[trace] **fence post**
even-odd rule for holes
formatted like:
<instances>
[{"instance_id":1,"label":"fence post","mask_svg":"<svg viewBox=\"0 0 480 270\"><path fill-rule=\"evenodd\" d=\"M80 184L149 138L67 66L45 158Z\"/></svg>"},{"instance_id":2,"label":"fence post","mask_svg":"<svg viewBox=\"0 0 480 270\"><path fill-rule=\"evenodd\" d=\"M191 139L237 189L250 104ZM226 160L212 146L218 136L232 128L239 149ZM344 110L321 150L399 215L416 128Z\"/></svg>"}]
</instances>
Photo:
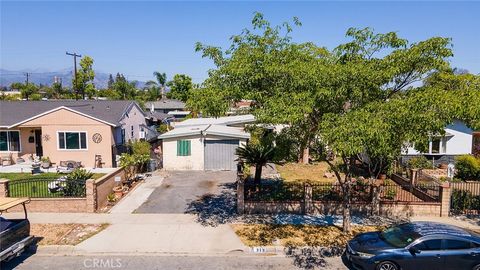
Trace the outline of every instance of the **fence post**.
<instances>
[{"instance_id":1,"label":"fence post","mask_svg":"<svg viewBox=\"0 0 480 270\"><path fill-rule=\"evenodd\" d=\"M374 215L379 215L380 213L380 185L373 183L371 186L372 201L372 205L371 214Z\"/></svg>"},{"instance_id":2,"label":"fence post","mask_svg":"<svg viewBox=\"0 0 480 270\"><path fill-rule=\"evenodd\" d=\"M303 214L309 215L313 214L313 190L311 184L307 183L305 183L304 188L304 205Z\"/></svg>"},{"instance_id":3,"label":"fence post","mask_svg":"<svg viewBox=\"0 0 480 270\"><path fill-rule=\"evenodd\" d=\"M0 198L4 197L8 197L9 195L9 179L5 179L4 178L0 179Z\"/></svg>"},{"instance_id":4,"label":"fence post","mask_svg":"<svg viewBox=\"0 0 480 270\"><path fill-rule=\"evenodd\" d=\"M441 207L440 214L441 217L449 217L451 198L451 190L450 183L448 182L444 182L439 186L440 198Z\"/></svg>"},{"instance_id":5,"label":"fence post","mask_svg":"<svg viewBox=\"0 0 480 270\"><path fill-rule=\"evenodd\" d=\"M95 181L94 179L89 179L87 180L86 181L86 198L87 208L87 212L94 213L97 209L97 192L96 188Z\"/></svg>"},{"instance_id":6,"label":"fence post","mask_svg":"<svg viewBox=\"0 0 480 270\"><path fill-rule=\"evenodd\" d=\"M244 187L244 180L243 173L238 172L237 175L237 213L241 215L245 214L244 213L244 194L245 196Z\"/></svg>"}]
</instances>

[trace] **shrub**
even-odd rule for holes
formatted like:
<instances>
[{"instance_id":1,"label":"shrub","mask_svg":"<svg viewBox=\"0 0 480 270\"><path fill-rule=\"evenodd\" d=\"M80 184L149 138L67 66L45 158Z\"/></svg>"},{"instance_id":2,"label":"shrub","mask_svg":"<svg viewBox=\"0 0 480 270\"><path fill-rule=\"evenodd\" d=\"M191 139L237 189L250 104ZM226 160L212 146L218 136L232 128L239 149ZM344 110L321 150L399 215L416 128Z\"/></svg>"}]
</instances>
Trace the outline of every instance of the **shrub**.
<instances>
[{"instance_id":1,"label":"shrub","mask_svg":"<svg viewBox=\"0 0 480 270\"><path fill-rule=\"evenodd\" d=\"M419 157L414 157L409 160L408 163L408 167L411 169L423 169L432 168L432 164L426 157L422 156L417 156Z\"/></svg>"},{"instance_id":2,"label":"shrub","mask_svg":"<svg viewBox=\"0 0 480 270\"><path fill-rule=\"evenodd\" d=\"M452 193L452 199L451 197L452 203L451 202L452 207L451 208L454 213L461 213L466 210L471 210L480 209L480 196L474 196L470 191L460 190L453 190Z\"/></svg>"},{"instance_id":3,"label":"shrub","mask_svg":"<svg viewBox=\"0 0 480 270\"><path fill-rule=\"evenodd\" d=\"M480 161L476 158L474 156L468 155L463 155L456 158L456 177L457 177L464 180L480 180Z\"/></svg>"},{"instance_id":4,"label":"shrub","mask_svg":"<svg viewBox=\"0 0 480 270\"><path fill-rule=\"evenodd\" d=\"M84 197L85 195L85 181L93 176L93 173L89 172L84 169L76 169L71 173L67 175L64 188L63 191L66 196L77 197Z\"/></svg>"}]
</instances>

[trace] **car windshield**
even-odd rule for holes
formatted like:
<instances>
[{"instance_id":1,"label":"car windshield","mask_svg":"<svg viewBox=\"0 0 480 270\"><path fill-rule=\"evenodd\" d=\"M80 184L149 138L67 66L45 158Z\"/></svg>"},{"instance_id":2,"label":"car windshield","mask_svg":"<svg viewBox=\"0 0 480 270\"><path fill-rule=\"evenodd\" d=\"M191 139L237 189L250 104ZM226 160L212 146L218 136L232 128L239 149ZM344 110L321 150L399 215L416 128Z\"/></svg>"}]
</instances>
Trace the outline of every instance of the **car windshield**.
<instances>
[{"instance_id":1,"label":"car windshield","mask_svg":"<svg viewBox=\"0 0 480 270\"><path fill-rule=\"evenodd\" d=\"M417 232L416 232L411 224L401 224L403 225L394 226L389 228L385 230L380 233L380 237L386 242L391 245L395 247L401 248L405 247L417 239L422 236Z\"/></svg>"}]
</instances>

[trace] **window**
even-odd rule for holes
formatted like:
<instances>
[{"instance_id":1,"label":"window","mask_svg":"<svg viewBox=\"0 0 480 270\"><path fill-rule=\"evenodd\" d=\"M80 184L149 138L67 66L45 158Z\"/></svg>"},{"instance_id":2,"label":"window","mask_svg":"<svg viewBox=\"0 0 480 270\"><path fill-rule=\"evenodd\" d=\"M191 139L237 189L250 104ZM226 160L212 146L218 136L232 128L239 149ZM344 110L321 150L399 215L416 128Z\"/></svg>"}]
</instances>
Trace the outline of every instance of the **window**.
<instances>
[{"instance_id":1,"label":"window","mask_svg":"<svg viewBox=\"0 0 480 270\"><path fill-rule=\"evenodd\" d=\"M433 137L431 141L431 149L430 154L437 154L446 153L446 138L444 137Z\"/></svg>"},{"instance_id":2,"label":"window","mask_svg":"<svg viewBox=\"0 0 480 270\"><path fill-rule=\"evenodd\" d=\"M420 243L414 246L420 250L424 251L435 250L441 250L441 239L435 239L431 240L427 240Z\"/></svg>"},{"instance_id":3,"label":"window","mask_svg":"<svg viewBox=\"0 0 480 270\"><path fill-rule=\"evenodd\" d=\"M133 140L134 136L134 128L135 127L131 126L131 137Z\"/></svg>"},{"instance_id":4,"label":"window","mask_svg":"<svg viewBox=\"0 0 480 270\"><path fill-rule=\"evenodd\" d=\"M0 151L14 151L19 152L20 150L20 135L19 131L0 131Z\"/></svg>"},{"instance_id":5,"label":"window","mask_svg":"<svg viewBox=\"0 0 480 270\"><path fill-rule=\"evenodd\" d=\"M125 139L125 129L122 128L121 131L121 144L125 144L126 140Z\"/></svg>"},{"instance_id":6,"label":"window","mask_svg":"<svg viewBox=\"0 0 480 270\"><path fill-rule=\"evenodd\" d=\"M177 143L177 156L190 156L191 154L191 141L189 140L178 140Z\"/></svg>"},{"instance_id":7,"label":"window","mask_svg":"<svg viewBox=\"0 0 480 270\"><path fill-rule=\"evenodd\" d=\"M446 240L446 249L451 250L465 249L469 249L474 247L474 243L469 242L469 241L456 240L452 240L448 239L450 240Z\"/></svg>"},{"instance_id":8,"label":"window","mask_svg":"<svg viewBox=\"0 0 480 270\"><path fill-rule=\"evenodd\" d=\"M86 132L58 132L58 136L59 148L60 149L74 150L87 149L87 145Z\"/></svg>"}]
</instances>

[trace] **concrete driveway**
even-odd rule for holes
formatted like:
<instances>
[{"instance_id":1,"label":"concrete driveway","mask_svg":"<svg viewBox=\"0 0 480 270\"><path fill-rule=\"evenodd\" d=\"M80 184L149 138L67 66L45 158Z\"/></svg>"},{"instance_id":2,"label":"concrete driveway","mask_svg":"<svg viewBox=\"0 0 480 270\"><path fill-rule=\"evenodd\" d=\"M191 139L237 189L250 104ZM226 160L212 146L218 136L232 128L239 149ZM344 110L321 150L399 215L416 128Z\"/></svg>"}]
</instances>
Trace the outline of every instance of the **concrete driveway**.
<instances>
[{"instance_id":1,"label":"concrete driveway","mask_svg":"<svg viewBox=\"0 0 480 270\"><path fill-rule=\"evenodd\" d=\"M226 203L231 209L232 200L235 196L234 191L234 184L236 177L234 171L170 171L165 178L162 184L154 190L145 203L135 210L135 213L194 213L201 208L208 202L210 208L214 209L214 206L221 206L225 207Z\"/></svg>"}]
</instances>

